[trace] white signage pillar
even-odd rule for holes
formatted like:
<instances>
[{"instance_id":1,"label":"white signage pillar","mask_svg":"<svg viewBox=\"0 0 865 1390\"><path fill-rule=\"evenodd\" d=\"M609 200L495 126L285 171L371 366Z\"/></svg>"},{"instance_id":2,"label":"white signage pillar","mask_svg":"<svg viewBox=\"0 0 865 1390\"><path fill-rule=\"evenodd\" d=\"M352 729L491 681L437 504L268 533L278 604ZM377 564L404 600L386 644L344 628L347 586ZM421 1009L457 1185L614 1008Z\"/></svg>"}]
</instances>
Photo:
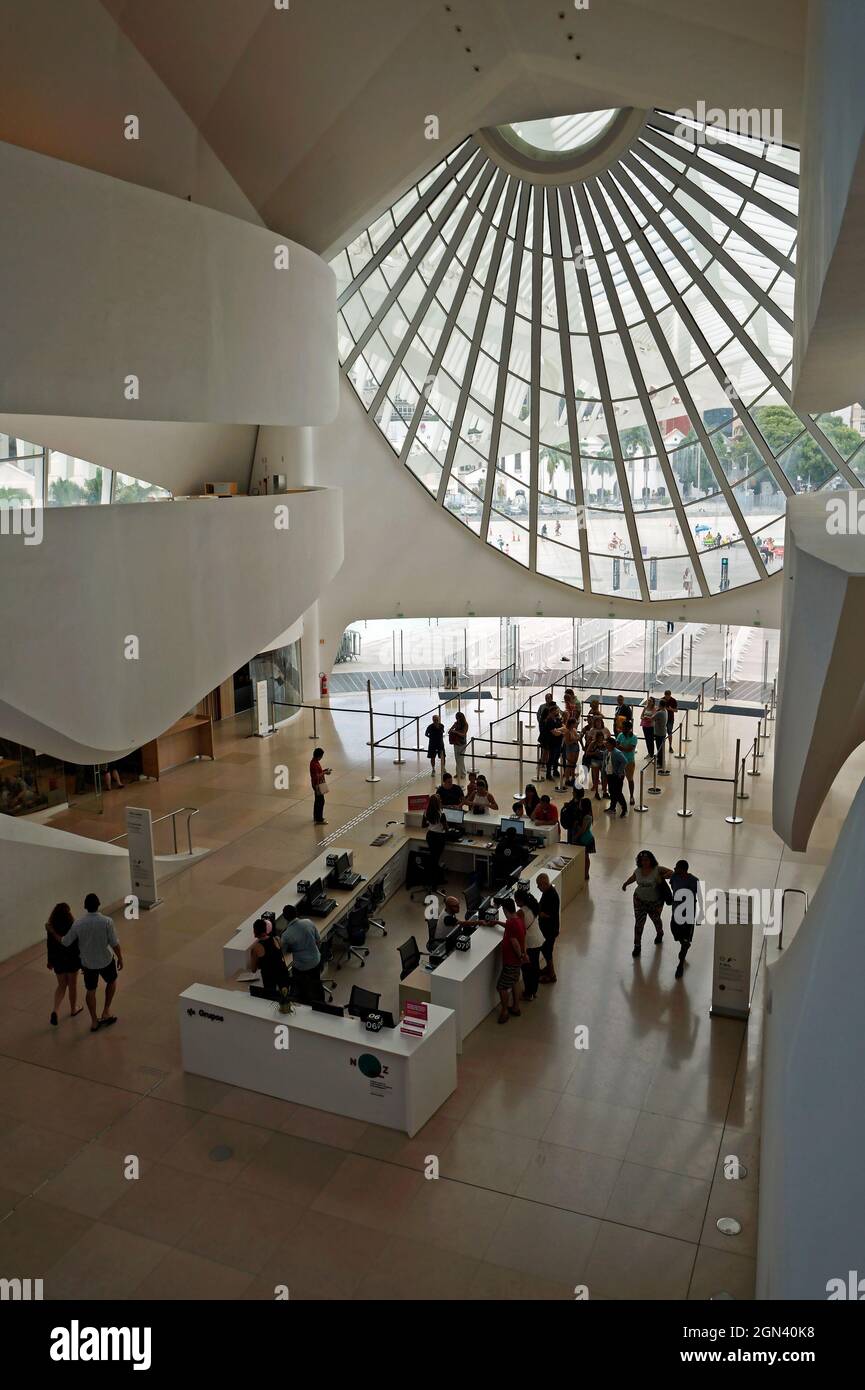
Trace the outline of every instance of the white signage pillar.
<instances>
[{"instance_id":1,"label":"white signage pillar","mask_svg":"<svg viewBox=\"0 0 865 1390\"><path fill-rule=\"evenodd\" d=\"M268 737L272 732L269 714L269 703L268 684L266 679L255 683L254 690L255 712L255 736L260 737Z\"/></svg>"},{"instance_id":2,"label":"white signage pillar","mask_svg":"<svg viewBox=\"0 0 865 1390\"><path fill-rule=\"evenodd\" d=\"M152 832L152 818L150 809L127 806L126 811L127 838L132 892L138 900L139 907L148 910L159 904Z\"/></svg>"},{"instance_id":3,"label":"white signage pillar","mask_svg":"<svg viewBox=\"0 0 865 1390\"><path fill-rule=\"evenodd\" d=\"M726 910L719 905L714 933L712 1004L709 1014L744 1019L749 1016L753 927L752 903L749 895L729 892L723 895Z\"/></svg>"}]
</instances>

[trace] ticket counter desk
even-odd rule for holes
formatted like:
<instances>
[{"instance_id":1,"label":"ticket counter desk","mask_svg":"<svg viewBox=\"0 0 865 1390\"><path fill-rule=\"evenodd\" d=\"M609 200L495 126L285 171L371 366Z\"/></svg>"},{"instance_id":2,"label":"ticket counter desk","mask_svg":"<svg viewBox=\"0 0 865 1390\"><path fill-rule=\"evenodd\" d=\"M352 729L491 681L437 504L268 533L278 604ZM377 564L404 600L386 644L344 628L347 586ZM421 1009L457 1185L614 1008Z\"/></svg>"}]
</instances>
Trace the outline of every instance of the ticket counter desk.
<instances>
[{"instance_id":1,"label":"ticket counter desk","mask_svg":"<svg viewBox=\"0 0 865 1390\"><path fill-rule=\"evenodd\" d=\"M409 999L454 1010L457 1047L460 1052L464 1040L499 1003L496 985L501 965L500 948L504 927L482 925L471 935L469 951L454 951L432 971L422 966L400 983L400 1007ZM561 911L584 886L584 852L581 847L563 845L561 857L548 850L541 852L527 870L526 875L532 893L538 897L537 873L546 872L559 895ZM551 862L559 857L566 860L561 868L554 868ZM505 916L500 912L500 923Z\"/></svg>"},{"instance_id":2,"label":"ticket counter desk","mask_svg":"<svg viewBox=\"0 0 865 1390\"><path fill-rule=\"evenodd\" d=\"M402 1131L412 1137L455 1090L457 1081L455 1016L450 1010L432 1005L424 1037L409 1037L396 1028L370 1032L359 1019L321 1014L299 1003L291 1014L281 1014L276 1004L237 990L194 984L182 993L178 1002L183 1067L186 1071L313 1108Z\"/></svg>"}]
</instances>

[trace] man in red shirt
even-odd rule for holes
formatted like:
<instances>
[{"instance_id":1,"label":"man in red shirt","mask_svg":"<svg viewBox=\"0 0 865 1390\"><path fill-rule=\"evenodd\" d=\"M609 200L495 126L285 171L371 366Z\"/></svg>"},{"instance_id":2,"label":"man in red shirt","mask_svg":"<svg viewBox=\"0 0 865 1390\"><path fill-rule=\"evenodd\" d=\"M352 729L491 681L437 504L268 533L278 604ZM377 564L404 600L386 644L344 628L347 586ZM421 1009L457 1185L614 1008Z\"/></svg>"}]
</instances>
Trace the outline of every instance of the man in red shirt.
<instances>
[{"instance_id":1,"label":"man in red shirt","mask_svg":"<svg viewBox=\"0 0 865 1390\"><path fill-rule=\"evenodd\" d=\"M311 787L314 795L313 820L315 824L327 824L324 816L326 781L326 776L331 775L331 769L322 767L321 760L324 755L324 750L320 747L315 749L309 766Z\"/></svg>"},{"instance_id":2,"label":"man in red shirt","mask_svg":"<svg viewBox=\"0 0 865 1390\"><path fill-rule=\"evenodd\" d=\"M517 913L513 898L505 898L501 905L505 915L504 933L501 949L502 964L496 987L502 1004L498 1020L499 1024L508 1023L510 1016L521 1016L518 990L521 973L520 966L528 960L525 948L525 923Z\"/></svg>"},{"instance_id":3,"label":"man in red shirt","mask_svg":"<svg viewBox=\"0 0 865 1390\"><path fill-rule=\"evenodd\" d=\"M538 803L532 816L532 820L538 824L556 824L559 820L559 814L557 806L551 800L550 795L543 795Z\"/></svg>"}]
</instances>

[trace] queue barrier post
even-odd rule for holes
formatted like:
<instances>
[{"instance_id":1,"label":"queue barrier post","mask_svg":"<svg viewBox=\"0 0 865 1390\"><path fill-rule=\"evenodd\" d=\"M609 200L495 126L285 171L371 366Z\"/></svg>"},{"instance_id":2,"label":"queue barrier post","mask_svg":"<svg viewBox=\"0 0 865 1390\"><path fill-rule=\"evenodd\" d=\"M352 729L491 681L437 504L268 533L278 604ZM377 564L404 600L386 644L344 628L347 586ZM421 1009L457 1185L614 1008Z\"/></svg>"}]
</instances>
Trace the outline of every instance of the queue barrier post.
<instances>
[{"instance_id":1,"label":"queue barrier post","mask_svg":"<svg viewBox=\"0 0 865 1390\"><path fill-rule=\"evenodd\" d=\"M685 744L691 741L689 734L689 721L690 709L686 707L685 714L684 735L682 740Z\"/></svg>"},{"instance_id":2,"label":"queue barrier post","mask_svg":"<svg viewBox=\"0 0 865 1390\"><path fill-rule=\"evenodd\" d=\"M500 687L500 673L498 670L496 673L496 691L495 698L496 702L500 702L502 698Z\"/></svg>"},{"instance_id":3,"label":"queue barrier post","mask_svg":"<svg viewBox=\"0 0 865 1390\"><path fill-rule=\"evenodd\" d=\"M732 780L733 784L732 803L731 814L725 818L727 823L734 825L743 823L743 818L737 814L737 798L739 778L740 758L740 745L741 741L737 739L735 751L735 758L734 775Z\"/></svg>"},{"instance_id":4,"label":"queue barrier post","mask_svg":"<svg viewBox=\"0 0 865 1390\"><path fill-rule=\"evenodd\" d=\"M419 721L419 717L416 717L415 721L416 727L416 750L419 757L421 752L420 741Z\"/></svg>"},{"instance_id":5,"label":"queue barrier post","mask_svg":"<svg viewBox=\"0 0 865 1390\"><path fill-rule=\"evenodd\" d=\"M371 690L371 682L367 679L367 691L369 711L369 717L370 737L369 741L370 753L370 772L365 780L369 783L374 783L380 781L380 777L376 775L375 768L375 744L374 719Z\"/></svg>"},{"instance_id":6,"label":"queue barrier post","mask_svg":"<svg viewBox=\"0 0 865 1390\"><path fill-rule=\"evenodd\" d=\"M757 767L757 740L755 736L752 746L752 770L748 775L752 777L759 777L761 774Z\"/></svg>"},{"instance_id":7,"label":"queue barrier post","mask_svg":"<svg viewBox=\"0 0 865 1390\"><path fill-rule=\"evenodd\" d=\"M741 768L740 787L738 791L738 800L749 799L749 794L745 790L745 780L747 760L747 751L741 762Z\"/></svg>"},{"instance_id":8,"label":"queue barrier post","mask_svg":"<svg viewBox=\"0 0 865 1390\"><path fill-rule=\"evenodd\" d=\"M676 814L681 818L690 818L694 813L688 809L687 801L688 795L688 788L689 774L685 773L683 781L683 803L682 807Z\"/></svg>"},{"instance_id":9,"label":"queue barrier post","mask_svg":"<svg viewBox=\"0 0 865 1390\"><path fill-rule=\"evenodd\" d=\"M703 710L704 698L705 680L701 686L700 692L698 697L697 714L696 727L699 728L703 726Z\"/></svg>"},{"instance_id":10,"label":"queue barrier post","mask_svg":"<svg viewBox=\"0 0 865 1390\"><path fill-rule=\"evenodd\" d=\"M638 804L633 807L634 813L643 813L648 811L649 807L643 802L644 788L644 776L646 764L645 762L640 769L639 787L638 798Z\"/></svg>"},{"instance_id":11,"label":"queue barrier post","mask_svg":"<svg viewBox=\"0 0 865 1390\"><path fill-rule=\"evenodd\" d=\"M653 784L648 790L648 795L661 795L662 791L657 785L657 754L651 755L653 780Z\"/></svg>"},{"instance_id":12,"label":"queue barrier post","mask_svg":"<svg viewBox=\"0 0 865 1390\"><path fill-rule=\"evenodd\" d=\"M682 750L683 736L683 725L680 723L679 730L678 752L675 754L676 760L683 760L686 756Z\"/></svg>"},{"instance_id":13,"label":"queue barrier post","mask_svg":"<svg viewBox=\"0 0 865 1390\"><path fill-rule=\"evenodd\" d=\"M402 765L406 761L402 758L401 739L401 727L398 727L396 731L397 741L397 758L393 760L393 765Z\"/></svg>"},{"instance_id":14,"label":"queue barrier post","mask_svg":"<svg viewBox=\"0 0 865 1390\"><path fill-rule=\"evenodd\" d=\"M523 772L524 750L523 746L524 730L523 722L521 719L518 723L519 766L520 770L519 780L522 787L524 783Z\"/></svg>"},{"instance_id":15,"label":"queue barrier post","mask_svg":"<svg viewBox=\"0 0 865 1390\"><path fill-rule=\"evenodd\" d=\"M318 737L317 726L317 708L314 704L312 707L313 717L313 733L308 737L312 740L317 742Z\"/></svg>"}]
</instances>

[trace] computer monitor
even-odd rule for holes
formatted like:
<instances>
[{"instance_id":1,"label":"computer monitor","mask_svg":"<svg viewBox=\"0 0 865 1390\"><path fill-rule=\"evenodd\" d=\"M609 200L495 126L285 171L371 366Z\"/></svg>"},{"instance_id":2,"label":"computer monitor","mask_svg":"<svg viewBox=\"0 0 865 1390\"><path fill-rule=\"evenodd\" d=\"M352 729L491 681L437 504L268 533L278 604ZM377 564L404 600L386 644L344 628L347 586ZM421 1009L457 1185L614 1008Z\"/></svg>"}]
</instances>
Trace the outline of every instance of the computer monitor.
<instances>
[{"instance_id":1,"label":"computer monitor","mask_svg":"<svg viewBox=\"0 0 865 1390\"><path fill-rule=\"evenodd\" d=\"M401 963L401 970L400 979L403 980L421 965L421 954L415 937L412 936L398 947Z\"/></svg>"},{"instance_id":2,"label":"computer monitor","mask_svg":"<svg viewBox=\"0 0 865 1390\"><path fill-rule=\"evenodd\" d=\"M476 883L470 883L465 891L465 895L466 915L471 918L477 911L483 898L483 894L481 889Z\"/></svg>"},{"instance_id":3,"label":"computer monitor","mask_svg":"<svg viewBox=\"0 0 865 1390\"><path fill-rule=\"evenodd\" d=\"M500 824L501 833L504 834L510 829L514 829L518 836L525 836L526 822L521 817L502 817Z\"/></svg>"},{"instance_id":4,"label":"computer monitor","mask_svg":"<svg viewBox=\"0 0 865 1390\"><path fill-rule=\"evenodd\" d=\"M306 894L306 901L312 905L318 897L322 895L323 891L323 887L321 878L317 878L316 880L310 881Z\"/></svg>"},{"instance_id":5,"label":"computer monitor","mask_svg":"<svg viewBox=\"0 0 865 1390\"><path fill-rule=\"evenodd\" d=\"M447 825L455 827L463 827L465 816L465 812L462 808L446 807L442 811L443 817Z\"/></svg>"},{"instance_id":6,"label":"computer monitor","mask_svg":"<svg viewBox=\"0 0 865 1390\"><path fill-rule=\"evenodd\" d=\"M345 1011L343 1006L337 1005L323 1001L311 1001L311 1007L313 1011L336 1017L344 1017Z\"/></svg>"},{"instance_id":7,"label":"computer monitor","mask_svg":"<svg viewBox=\"0 0 865 1390\"><path fill-rule=\"evenodd\" d=\"M339 855L336 868L338 878L348 875L350 871L350 862L348 853L344 853Z\"/></svg>"}]
</instances>

